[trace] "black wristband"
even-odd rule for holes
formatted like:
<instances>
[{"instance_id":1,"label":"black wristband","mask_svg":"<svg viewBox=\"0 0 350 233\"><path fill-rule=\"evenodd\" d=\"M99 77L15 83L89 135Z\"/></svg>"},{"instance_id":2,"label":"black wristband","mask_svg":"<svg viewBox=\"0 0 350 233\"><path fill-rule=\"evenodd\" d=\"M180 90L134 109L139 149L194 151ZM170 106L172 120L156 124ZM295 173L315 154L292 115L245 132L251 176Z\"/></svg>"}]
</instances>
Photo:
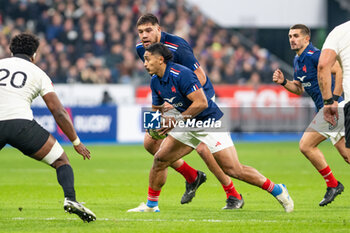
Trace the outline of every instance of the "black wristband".
<instances>
[{"instance_id":1,"label":"black wristband","mask_svg":"<svg viewBox=\"0 0 350 233\"><path fill-rule=\"evenodd\" d=\"M285 86L287 83L287 79L285 77L284 80L281 84L283 86Z\"/></svg>"},{"instance_id":2,"label":"black wristband","mask_svg":"<svg viewBox=\"0 0 350 233\"><path fill-rule=\"evenodd\" d=\"M333 99L334 101L338 101L340 97L340 96L333 94Z\"/></svg>"},{"instance_id":3,"label":"black wristband","mask_svg":"<svg viewBox=\"0 0 350 233\"><path fill-rule=\"evenodd\" d=\"M326 105L332 105L334 102L333 98L331 98L329 99L323 100L325 106Z\"/></svg>"}]
</instances>

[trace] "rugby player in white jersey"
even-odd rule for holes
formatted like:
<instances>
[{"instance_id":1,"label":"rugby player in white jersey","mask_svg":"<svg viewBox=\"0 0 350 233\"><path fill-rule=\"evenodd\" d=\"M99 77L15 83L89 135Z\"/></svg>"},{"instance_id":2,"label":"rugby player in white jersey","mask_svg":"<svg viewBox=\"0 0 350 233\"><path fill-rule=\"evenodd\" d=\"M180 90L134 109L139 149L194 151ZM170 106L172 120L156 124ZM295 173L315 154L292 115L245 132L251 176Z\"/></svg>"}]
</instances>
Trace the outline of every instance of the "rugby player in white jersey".
<instances>
[{"instance_id":1,"label":"rugby player in white jersey","mask_svg":"<svg viewBox=\"0 0 350 233\"><path fill-rule=\"evenodd\" d=\"M324 119L333 125L336 125L339 117L337 101L333 100L331 88L331 68L338 59L343 71L343 88L345 100L344 112L345 126L345 135L346 147L350 148L350 100L350 21L348 21L336 27L329 33L323 46L318 65L318 79L325 106L324 109Z\"/></svg>"},{"instance_id":2,"label":"rugby player in white jersey","mask_svg":"<svg viewBox=\"0 0 350 233\"><path fill-rule=\"evenodd\" d=\"M33 99L39 95L41 95L48 108L51 112L56 122L65 134L72 142L75 150L86 159L90 159L90 152L79 139L68 114L62 105L55 92L50 78L38 67L34 63L35 56L39 45L39 40L34 35L27 33L23 33L13 37L10 43L10 49L13 56L10 58L0 59L0 66L0 150L7 144L11 145L19 150L24 154L34 159L44 162L56 169L57 179L64 192L64 211L76 214L84 221L88 222L96 220L95 214L76 200L74 185L74 175L67 156L62 147L52 135L38 124L33 118L33 114L30 106Z\"/></svg>"}]
</instances>

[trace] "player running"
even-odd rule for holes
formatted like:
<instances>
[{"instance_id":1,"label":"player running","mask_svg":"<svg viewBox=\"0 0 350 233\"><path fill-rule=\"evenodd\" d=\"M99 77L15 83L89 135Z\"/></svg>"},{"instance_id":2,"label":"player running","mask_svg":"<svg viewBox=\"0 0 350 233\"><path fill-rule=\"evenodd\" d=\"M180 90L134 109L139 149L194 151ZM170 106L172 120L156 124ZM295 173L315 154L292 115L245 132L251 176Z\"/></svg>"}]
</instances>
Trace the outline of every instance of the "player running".
<instances>
[{"instance_id":1,"label":"player running","mask_svg":"<svg viewBox=\"0 0 350 233\"><path fill-rule=\"evenodd\" d=\"M184 66L171 62L172 54L166 46L160 43L156 43L147 47L144 56L145 61L144 65L147 70L152 76L151 84L152 94L152 109L162 111L163 105L165 101L173 105L180 113L174 117L164 116L166 122L171 122L170 127L164 127L159 130L160 134L169 133L154 156L154 160L149 177L149 184L147 204L142 203L139 207L128 210L128 212L159 212L158 201L161 190L166 181L167 169L173 162L181 158L196 147L202 142L206 144L221 168L227 175L254 185L270 192L282 205L287 213L293 211L294 205L285 186L281 184L275 184L261 174L254 168L243 165L239 162L238 157L230 136L228 132L218 132L215 128L213 132L207 132L194 127L185 132L176 131L178 132L171 131L175 123L184 122L190 118L202 123L208 119L216 121L220 120L223 114L216 104L205 94L201 85L194 72ZM173 98L173 102L168 100Z\"/></svg>"},{"instance_id":2,"label":"player running","mask_svg":"<svg viewBox=\"0 0 350 233\"><path fill-rule=\"evenodd\" d=\"M305 131L299 143L300 150L324 178L327 186L327 191L319 205L324 206L330 203L344 190L344 186L335 178L322 152L318 149L318 145L323 141L329 138L346 162L350 163L350 152L345 148L344 131L344 116L340 117L337 123L334 127L328 123L323 118L323 108L324 104L318 83L317 74L317 68L320 55L320 50L314 47L310 41L310 31L308 27L302 24L296 24L290 28L289 35L290 48L297 53L294 60L294 80L292 81L285 79L283 74L280 70L276 70L273 75L273 81L284 86L290 92L300 95L305 91L310 95L315 104L318 113ZM345 105L341 96L342 92L342 70L338 62L332 67L332 73L336 75L332 83L333 97L334 101L339 102L339 106Z\"/></svg>"},{"instance_id":3,"label":"player running","mask_svg":"<svg viewBox=\"0 0 350 233\"><path fill-rule=\"evenodd\" d=\"M67 156L62 147L52 135L38 124L33 118L33 114L30 107L32 100L40 94L54 117L56 122L65 134L72 142L75 150L86 159L90 159L90 152L80 140L76 133L70 118L68 114L62 105L55 92L50 78L39 68L33 64L38 46L40 41L32 34L23 33L11 38L10 47L13 57L0 60L0 100L1 98L0 107L0 151L7 143L19 150L24 154L30 157L45 163L56 169L57 179L64 192L64 211L76 214L84 221L88 222L96 220L95 214L76 200L74 185L74 175Z\"/></svg>"},{"instance_id":4,"label":"player running","mask_svg":"<svg viewBox=\"0 0 350 233\"><path fill-rule=\"evenodd\" d=\"M138 34L141 42L136 45L136 49L140 59L144 62L145 47L158 42L164 44L172 53L174 62L187 67L195 73L205 92L209 97L214 99L215 95L213 87L209 79L195 57L191 48L185 40L177 36L161 31L157 17L152 14L145 14L138 19L137 26ZM227 197L226 202L226 206L222 209L235 209L242 208L244 204L244 201L242 197L236 190L231 179L224 173L217 163L207 147L203 142L195 149L205 162L209 169L216 177L222 185ZM180 159L172 164L170 166L183 175L186 180L186 190L181 200L181 204L189 203L195 195L196 189L207 179L204 173L189 166L184 160ZM158 150L162 141L161 139L152 138L149 134L145 134L144 142L144 146L148 152L154 155ZM167 104L165 110L169 109ZM169 114L175 111L177 110L172 110Z\"/></svg>"}]
</instances>

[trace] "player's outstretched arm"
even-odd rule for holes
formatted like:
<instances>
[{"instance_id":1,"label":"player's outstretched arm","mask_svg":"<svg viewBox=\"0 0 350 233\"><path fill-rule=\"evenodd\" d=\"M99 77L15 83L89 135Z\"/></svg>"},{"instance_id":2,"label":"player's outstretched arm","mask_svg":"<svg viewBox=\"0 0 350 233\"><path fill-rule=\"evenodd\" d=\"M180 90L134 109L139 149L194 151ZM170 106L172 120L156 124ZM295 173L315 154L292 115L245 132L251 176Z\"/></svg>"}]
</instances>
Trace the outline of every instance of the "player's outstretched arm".
<instances>
[{"instance_id":1,"label":"player's outstretched arm","mask_svg":"<svg viewBox=\"0 0 350 233\"><path fill-rule=\"evenodd\" d=\"M335 84L333 92L333 95L341 96L343 92L343 88L342 84L343 80L343 72L341 67L338 61L337 60L331 69L331 73L334 74L335 78Z\"/></svg>"},{"instance_id":2,"label":"player's outstretched arm","mask_svg":"<svg viewBox=\"0 0 350 233\"><path fill-rule=\"evenodd\" d=\"M283 72L279 69L277 69L273 74L272 80L276 83L284 86L284 88L293 93L298 95L302 95L303 91L304 91L302 86L300 82L295 80L291 81L287 80L284 76Z\"/></svg>"},{"instance_id":3,"label":"player's outstretched arm","mask_svg":"<svg viewBox=\"0 0 350 233\"><path fill-rule=\"evenodd\" d=\"M336 122L335 118L339 118L338 117L337 103L333 101L333 97L331 89L332 78L331 77L332 68L336 61L336 52L330 49L324 49L321 53L319 60L318 69L318 80L320 89L322 94L322 98L325 100L324 111L323 110L324 115L324 119L331 124L335 126Z\"/></svg>"},{"instance_id":4,"label":"player's outstretched arm","mask_svg":"<svg viewBox=\"0 0 350 233\"><path fill-rule=\"evenodd\" d=\"M79 154L83 156L84 160L87 159L85 158L90 159L90 152L85 146L83 143L81 143L74 128L73 124L67 112L64 108L57 96L55 92L50 92L43 96L43 98L48 108L52 114L56 122L72 143L73 141L74 148Z\"/></svg>"}]
</instances>

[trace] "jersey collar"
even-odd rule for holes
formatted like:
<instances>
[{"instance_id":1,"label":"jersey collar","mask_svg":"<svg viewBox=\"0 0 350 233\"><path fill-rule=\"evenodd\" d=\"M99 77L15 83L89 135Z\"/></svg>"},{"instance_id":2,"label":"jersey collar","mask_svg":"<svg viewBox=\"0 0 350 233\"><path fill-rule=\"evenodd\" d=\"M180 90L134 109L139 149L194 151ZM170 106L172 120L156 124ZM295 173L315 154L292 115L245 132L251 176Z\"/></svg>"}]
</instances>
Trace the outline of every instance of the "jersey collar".
<instances>
[{"instance_id":1,"label":"jersey collar","mask_svg":"<svg viewBox=\"0 0 350 233\"><path fill-rule=\"evenodd\" d=\"M172 62L169 61L167 64L166 69L164 73L164 75L161 80L163 82L167 83L169 79L170 69L172 66Z\"/></svg>"},{"instance_id":2,"label":"jersey collar","mask_svg":"<svg viewBox=\"0 0 350 233\"><path fill-rule=\"evenodd\" d=\"M163 44L165 43L165 39L166 35L165 32L161 32L161 36L160 43L164 43Z\"/></svg>"},{"instance_id":3,"label":"jersey collar","mask_svg":"<svg viewBox=\"0 0 350 233\"><path fill-rule=\"evenodd\" d=\"M311 42L310 42L308 46L304 49L303 53L300 55L299 60L302 61L304 60L307 54L308 51L309 53L309 50L312 50L313 52L314 48Z\"/></svg>"},{"instance_id":4,"label":"jersey collar","mask_svg":"<svg viewBox=\"0 0 350 233\"><path fill-rule=\"evenodd\" d=\"M31 61L29 55L23 54L14 54L13 57L16 57L24 59L28 61Z\"/></svg>"}]
</instances>

